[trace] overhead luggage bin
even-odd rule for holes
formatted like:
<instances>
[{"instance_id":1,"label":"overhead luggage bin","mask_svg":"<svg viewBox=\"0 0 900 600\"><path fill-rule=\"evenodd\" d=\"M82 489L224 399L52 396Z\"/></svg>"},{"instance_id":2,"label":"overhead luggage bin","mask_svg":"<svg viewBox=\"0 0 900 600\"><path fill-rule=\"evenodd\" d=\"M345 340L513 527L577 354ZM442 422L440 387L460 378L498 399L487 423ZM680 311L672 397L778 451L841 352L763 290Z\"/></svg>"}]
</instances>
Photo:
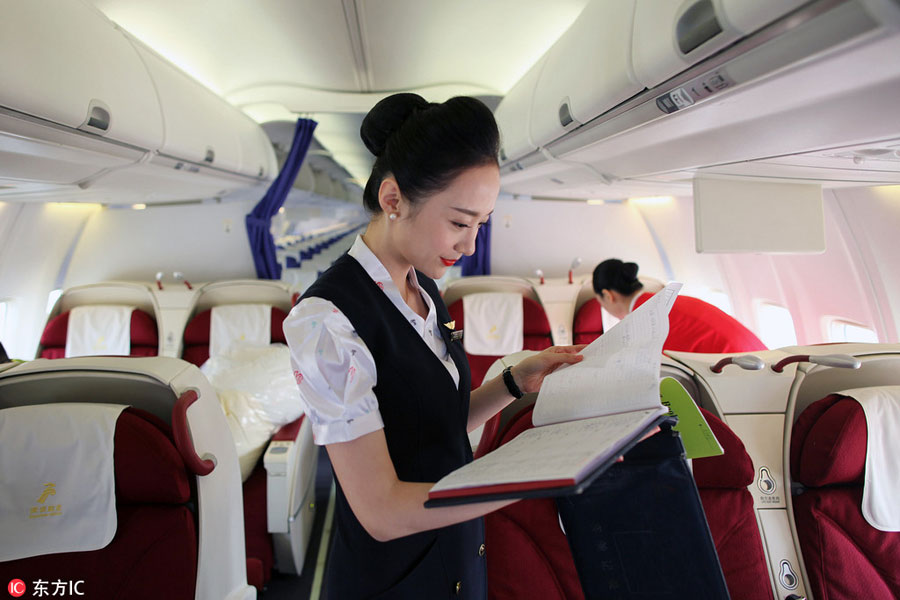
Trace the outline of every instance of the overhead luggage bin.
<instances>
[{"instance_id":1,"label":"overhead luggage bin","mask_svg":"<svg viewBox=\"0 0 900 600\"><path fill-rule=\"evenodd\" d=\"M597 183L606 184L620 180L669 181L690 179L696 171L724 165L856 145L864 141L898 138L896 96L900 80L898 62L886 59L896 55L900 46L900 4L892 0L814 0L785 15L783 6L758 15L754 11L716 13L726 33L739 27L750 29L765 18L764 26L745 36L742 32L734 41L675 75L621 103L532 152L501 164L502 189L557 189L571 197L570 182L590 172ZM859 183L868 181L860 170Z\"/></svg>"},{"instance_id":2,"label":"overhead luggage bin","mask_svg":"<svg viewBox=\"0 0 900 600\"><path fill-rule=\"evenodd\" d=\"M636 0L632 46L634 70L639 81L648 89L656 86L740 38L753 32L804 4L808 0L762 0L755 2L736 0L697 0L685 3L681 0Z\"/></svg>"},{"instance_id":3,"label":"overhead luggage bin","mask_svg":"<svg viewBox=\"0 0 900 600\"><path fill-rule=\"evenodd\" d=\"M509 91L497 107L495 111L495 116L501 135L501 145L500 154L501 162L514 159L534 151L538 147L532 140L530 132L531 113L535 87L541 74L543 67L547 60L548 54L544 54Z\"/></svg>"},{"instance_id":4,"label":"overhead luggage bin","mask_svg":"<svg viewBox=\"0 0 900 600\"><path fill-rule=\"evenodd\" d=\"M88 3L75 0L35 0L6 6L0 25L0 177L8 197L65 187L80 199L116 203L191 200L213 197L270 180L276 171L274 153L266 135L253 120L130 36Z\"/></svg>"},{"instance_id":5,"label":"overhead luggage bin","mask_svg":"<svg viewBox=\"0 0 900 600\"><path fill-rule=\"evenodd\" d=\"M6 3L0 23L0 136L0 179L11 182L6 187L28 190L21 182L38 182L52 186L77 184L106 171L136 163L145 156L146 150L158 147L162 141L162 120L153 85L139 58L121 32L100 13L84 3L37 1Z\"/></svg>"},{"instance_id":6,"label":"overhead luggage bin","mask_svg":"<svg viewBox=\"0 0 900 600\"><path fill-rule=\"evenodd\" d=\"M161 103L164 119L164 140L158 151L162 155L236 172L240 165L240 144L233 124L245 116L211 91L200 85L183 72L138 41L131 38L134 46L150 73Z\"/></svg>"},{"instance_id":7,"label":"overhead luggage bin","mask_svg":"<svg viewBox=\"0 0 900 600\"><path fill-rule=\"evenodd\" d=\"M5 3L0 28L0 106L53 123L76 129L145 149L158 148L162 141L162 117L153 84L139 57L122 33L98 11L83 2L36 1Z\"/></svg>"},{"instance_id":8,"label":"overhead luggage bin","mask_svg":"<svg viewBox=\"0 0 900 600\"><path fill-rule=\"evenodd\" d=\"M548 51L535 90L530 122L531 141L540 147L613 107L641 91L644 87L635 76L631 59L633 20L636 0L616 0L609 2L595 0L588 4L573 24Z\"/></svg>"}]
</instances>

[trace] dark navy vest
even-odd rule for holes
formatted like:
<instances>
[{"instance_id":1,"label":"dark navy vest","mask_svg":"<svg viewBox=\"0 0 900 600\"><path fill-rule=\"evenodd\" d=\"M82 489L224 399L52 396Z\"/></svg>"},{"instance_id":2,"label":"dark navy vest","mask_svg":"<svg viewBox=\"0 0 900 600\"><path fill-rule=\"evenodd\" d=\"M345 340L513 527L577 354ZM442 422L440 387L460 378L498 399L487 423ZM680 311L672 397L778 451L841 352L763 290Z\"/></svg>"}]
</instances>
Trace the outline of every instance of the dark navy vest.
<instances>
[{"instance_id":1,"label":"dark navy vest","mask_svg":"<svg viewBox=\"0 0 900 600\"><path fill-rule=\"evenodd\" d=\"M377 378L376 393L390 455L400 481L433 482L473 459L466 429L469 405L470 369L460 341L451 342L448 328L441 325L451 320L434 282L417 271L418 283L433 300L441 333L461 376L458 391L447 369L357 261L345 254L308 289L303 297L318 297L331 301L348 318L376 360ZM363 598L431 599L459 597L485 599L487 595L483 521L479 519L386 542L379 542L369 535L354 516L340 485L336 480L335 530L327 565L325 590L329 598L340 600Z\"/></svg>"}]
</instances>

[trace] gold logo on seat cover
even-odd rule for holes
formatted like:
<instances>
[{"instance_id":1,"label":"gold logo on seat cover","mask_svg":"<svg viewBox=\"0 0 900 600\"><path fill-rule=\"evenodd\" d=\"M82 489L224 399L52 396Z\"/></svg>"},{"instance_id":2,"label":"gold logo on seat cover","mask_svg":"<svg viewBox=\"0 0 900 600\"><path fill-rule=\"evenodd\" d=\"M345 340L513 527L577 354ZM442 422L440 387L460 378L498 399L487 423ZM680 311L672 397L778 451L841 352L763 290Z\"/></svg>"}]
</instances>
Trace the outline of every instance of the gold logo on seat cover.
<instances>
[{"instance_id":1,"label":"gold logo on seat cover","mask_svg":"<svg viewBox=\"0 0 900 600\"><path fill-rule=\"evenodd\" d=\"M38 503L44 504L49 496L56 494L55 485L54 483L47 483L43 492L37 500Z\"/></svg>"},{"instance_id":2,"label":"gold logo on seat cover","mask_svg":"<svg viewBox=\"0 0 900 600\"><path fill-rule=\"evenodd\" d=\"M53 482L44 484L44 490L35 501L42 506L35 505L30 508L29 518L37 518L51 516L56 516L62 513L62 504L50 505L45 505L48 497L56 495L56 486Z\"/></svg>"}]
</instances>

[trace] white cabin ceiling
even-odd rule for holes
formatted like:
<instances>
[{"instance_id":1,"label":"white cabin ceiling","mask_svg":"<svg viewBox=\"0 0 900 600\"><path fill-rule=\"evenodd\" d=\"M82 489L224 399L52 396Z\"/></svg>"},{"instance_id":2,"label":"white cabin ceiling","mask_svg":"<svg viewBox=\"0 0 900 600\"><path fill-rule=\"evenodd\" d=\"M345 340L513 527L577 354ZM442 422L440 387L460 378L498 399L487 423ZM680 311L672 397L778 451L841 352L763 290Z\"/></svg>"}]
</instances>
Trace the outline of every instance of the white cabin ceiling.
<instances>
[{"instance_id":1,"label":"white cabin ceiling","mask_svg":"<svg viewBox=\"0 0 900 600\"><path fill-rule=\"evenodd\" d=\"M360 116L385 95L400 91L415 91L435 102L460 94L501 97L564 32L587 4L587 0L364 0L153 0L87 0L113 21L218 94L243 109L258 122L289 120L305 114L320 122L315 137L362 186L371 170L372 159L358 138Z\"/></svg>"}]
</instances>

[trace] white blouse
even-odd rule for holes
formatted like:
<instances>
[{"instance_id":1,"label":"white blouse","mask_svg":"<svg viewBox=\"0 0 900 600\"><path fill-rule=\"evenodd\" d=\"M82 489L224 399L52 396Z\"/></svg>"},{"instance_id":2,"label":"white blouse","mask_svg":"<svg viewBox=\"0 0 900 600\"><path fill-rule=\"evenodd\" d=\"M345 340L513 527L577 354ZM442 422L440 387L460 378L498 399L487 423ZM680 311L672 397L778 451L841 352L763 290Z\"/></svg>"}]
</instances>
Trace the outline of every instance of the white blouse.
<instances>
[{"instance_id":1,"label":"white blouse","mask_svg":"<svg viewBox=\"0 0 900 600\"><path fill-rule=\"evenodd\" d=\"M283 328L291 353L292 368L299 388L304 412L311 421L315 443L319 445L348 441L382 428L383 423L373 389L377 380L374 357L349 320L331 301L310 296L297 304L284 321ZM386 269L358 235L348 254L360 264L445 366L458 388L460 375L439 331L435 306L430 296L420 288L413 269L408 273L408 281L421 295L429 312L424 320L407 305Z\"/></svg>"}]
</instances>

